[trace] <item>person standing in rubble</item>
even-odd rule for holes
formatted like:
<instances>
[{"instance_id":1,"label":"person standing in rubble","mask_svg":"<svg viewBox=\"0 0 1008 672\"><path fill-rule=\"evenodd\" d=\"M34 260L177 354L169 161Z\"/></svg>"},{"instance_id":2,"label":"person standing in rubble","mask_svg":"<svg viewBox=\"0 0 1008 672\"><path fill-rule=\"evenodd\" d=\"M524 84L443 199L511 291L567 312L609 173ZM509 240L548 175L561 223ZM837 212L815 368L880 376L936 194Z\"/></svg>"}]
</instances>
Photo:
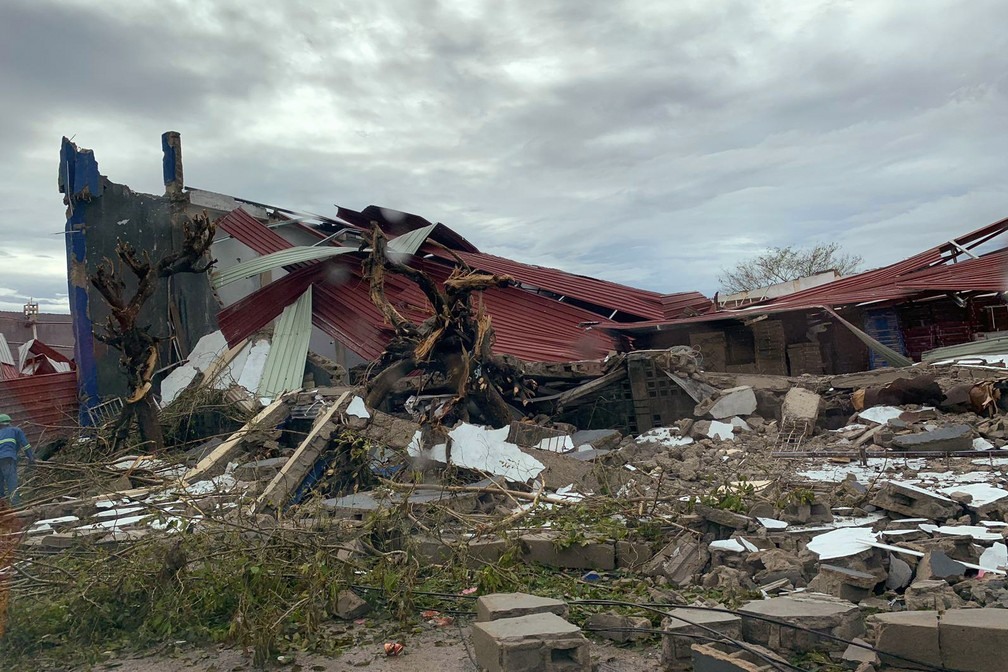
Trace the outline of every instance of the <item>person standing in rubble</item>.
<instances>
[{"instance_id":1,"label":"person standing in rubble","mask_svg":"<svg viewBox=\"0 0 1008 672\"><path fill-rule=\"evenodd\" d=\"M17 464L19 451L24 450L30 465L34 465L36 460L34 453L23 431L19 428L11 425L11 417L6 414L0 414L0 498L4 499L12 506L16 506L18 502L18 485Z\"/></svg>"}]
</instances>

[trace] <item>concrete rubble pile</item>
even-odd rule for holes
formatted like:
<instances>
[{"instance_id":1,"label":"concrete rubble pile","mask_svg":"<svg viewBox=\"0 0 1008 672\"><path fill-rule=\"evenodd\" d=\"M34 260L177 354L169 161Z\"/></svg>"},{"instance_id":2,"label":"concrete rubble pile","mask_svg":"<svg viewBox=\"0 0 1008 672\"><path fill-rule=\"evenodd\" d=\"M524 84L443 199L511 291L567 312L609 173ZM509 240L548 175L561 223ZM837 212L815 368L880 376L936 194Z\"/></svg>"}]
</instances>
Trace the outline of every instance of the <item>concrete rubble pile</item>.
<instances>
[{"instance_id":1,"label":"concrete rubble pile","mask_svg":"<svg viewBox=\"0 0 1008 672\"><path fill-rule=\"evenodd\" d=\"M1000 395L1008 373L950 365L801 378L704 372L683 349L644 352L570 364L518 363L539 390L522 417L497 428L462 422L446 427L436 421L440 397L425 395L419 381L401 380L379 408L368 408L366 384L348 383L346 372L319 365L303 389L263 398L256 390L269 339L228 349L212 334L161 389L165 407L188 387L207 385L229 390L254 414L244 427L173 462L162 456L127 456L111 465L123 473L117 490L88 498L37 503L22 512L28 558L91 544L124 545L152 535L173 535L242 514L278 527L310 523L344 536L349 547L368 517L382 511L412 519L411 551L431 564L462 562L478 569L516 551L524 562L606 584L630 586L662 609L629 611L565 603L550 596L480 595L471 632L477 662L485 671L588 670L600 662L591 648L603 640L655 651L665 670L769 670L806 653L821 652L853 671L945 668L981 672L1005 669L997 650L1008 651L1008 399ZM613 504L571 542L569 532L547 522L548 516L602 502ZM669 395L660 398L639 394L640 371L656 372ZM427 514L451 510L451 526Z\"/></svg>"}]
</instances>

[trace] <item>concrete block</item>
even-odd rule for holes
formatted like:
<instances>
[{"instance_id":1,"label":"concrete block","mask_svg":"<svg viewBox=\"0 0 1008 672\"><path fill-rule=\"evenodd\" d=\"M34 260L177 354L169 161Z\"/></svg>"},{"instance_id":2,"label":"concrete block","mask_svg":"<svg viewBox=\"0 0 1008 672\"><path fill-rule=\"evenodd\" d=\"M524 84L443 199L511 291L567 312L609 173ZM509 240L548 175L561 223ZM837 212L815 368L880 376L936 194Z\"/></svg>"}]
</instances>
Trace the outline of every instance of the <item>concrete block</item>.
<instances>
[{"instance_id":1,"label":"concrete block","mask_svg":"<svg viewBox=\"0 0 1008 672\"><path fill-rule=\"evenodd\" d=\"M369 612L371 608L368 603L351 590L344 590L339 592L336 602L335 609L336 614L341 618L345 620L352 620L360 618Z\"/></svg>"},{"instance_id":2,"label":"concrete block","mask_svg":"<svg viewBox=\"0 0 1008 672\"><path fill-rule=\"evenodd\" d=\"M483 596L476 601L476 622L487 622L507 618L514 618L543 613L552 613L565 619L568 614L568 607L566 603L560 600L521 593L497 593Z\"/></svg>"},{"instance_id":3,"label":"concrete block","mask_svg":"<svg viewBox=\"0 0 1008 672\"><path fill-rule=\"evenodd\" d=\"M893 449L911 451L946 452L967 451L972 448L972 427L964 424L942 426L937 429L913 434L897 436L892 441Z\"/></svg>"},{"instance_id":4,"label":"concrete block","mask_svg":"<svg viewBox=\"0 0 1008 672\"><path fill-rule=\"evenodd\" d=\"M550 450L554 452L569 452L564 446L576 447L572 441L564 441L570 435L563 430L534 424L528 422L512 421L509 427L507 441L526 448L535 448L540 447L545 450Z\"/></svg>"},{"instance_id":5,"label":"concrete block","mask_svg":"<svg viewBox=\"0 0 1008 672\"><path fill-rule=\"evenodd\" d=\"M577 569L592 569L606 571L615 569L615 543L608 541L590 541L583 546L577 545L558 549L556 545L557 536L549 533L538 533L521 536L520 540L526 561L554 567Z\"/></svg>"},{"instance_id":6,"label":"concrete block","mask_svg":"<svg viewBox=\"0 0 1008 672\"><path fill-rule=\"evenodd\" d=\"M951 499L930 491L904 483L886 482L871 501L871 504L886 511L895 512L909 517L943 521L950 518L955 518L961 515L963 510L960 504Z\"/></svg>"},{"instance_id":7,"label":"concrete block","mask_svg":"<svg viewBox=\"0 0 1008 672\"><path fill-rule=\"evenodd\" d=\"M283 467L289 458L281 457L277 457L246 463L237 467L233 473L233 477L239 481L256 481L266 479L272 479Z\"/></svg>"},{"instance_id":8,"label":"concrete block","mask_svg":"<svg viewBox=\"0 0 1008 672\"><path fill-rule=\"evenodd\" d=\"M590 615L585 626L587 630L600 637L619 643L642 640L649 637L651 633L643 631L651 629L652 625L650 619L643 617L633 617L617 614L604 613ZM641 630L635 633L634 630Z\"/></svg>"},{"instance_id":9,"label":"concrete block","mask_svg":"<svg viewBox=\"0 0 1008 672\"><path fill-rule=\"evenodd\" d=\"M798 420L807 420L814 424L818 418L821 401L820 395L803 388L795 387L788 391L783 401L782 412L783 417Z\"/></svg>"},{"instance_id":10,"label":"concrete block","mask_svg":"<svg viewBox=\"0 0 1008 672\"><path fill-rule=\"evenodd\" d=\"M777 672L783 669L788 669L787 661L772 651L756 645L750 645L743 651L719 644L692 644L692 668L696 672Z\"/></svg>"},{"instance_id":11,"label":"concrete block","mask_svg":"<svg viewBox=\"0 0 1008 672\"><path fill-rule=\"evenodd\" d=\"M743 613L743 635L746 641L766 646L774 650L801 653L820 650L842 652L847 646L831 640L819 637L813 632L791 628L784 625L757 620L744 618L744 614L751 614L818 631L848 640L864 634L864 622L860 611L856 605L835 597L818 593L803 593L790 596L750 602L738 609Z\"/></svg>"},{"instance_id":12,"label":"concrete block","mask_svg":"<svg viewBox=\"0 0 1008 672\"><path fill-rule=\"evenodd\" d=\"M984 608L982 609L956 609L945 612L939 619L938 628L942 662L944 667L965 672L1000 672L1008 668L1008 609Z\"/></svg>"},{"instance_id":13,"label":"concrete block","mask_svg":"<svg viewBox=\"0 0 1008 672\"><path fill-rule=\"evenodd\" d=\"M884 664L896 667L913 669L942 668L942 658L939 646L939 630L938 611L907 611L873 615L870 620L876 631L876 648ZM915 666L907 660L916 661L921 664Z\"/></svg>"},{"instance_id":14,"label":"concrete block","mask_svg":"<svg viewBox=\"0 0 1008 672\"><path fill-rule=\"evenodd\" d=\"M662 576L666 577L670 583L681 586L692 582L694 576L700 573L710 556L706 546L685 530L656 554L642 569L643 573L653 577Z\"/></svg>"},{"instance_id":15,"label":"concrete block","mask_svg":"<svg viewBox=\"0 0 1008 672\"><path fill-rule=\"evenodd\" d=\"M632 569L642 566L650 561L654 555L649 544L645 542L621 540L616 542L615 553L615 558L616 568L623 569Z\"/></svg>"},{"instance_id":16,"label":"concrete block","mask_svg":"<svg viewBox=\"0 0 1008 672\"><path fill-rule=\"evenodd\" d=\"M709 409L708 414L715 419L722 419L737 416L746 416L751 415L755 412L757 405L756 395L750 386L741 386L722 391L721 395Z\"/></svg>"},{"instance_id":17,"label":"concrete block","mask_svg":"<svg viewBox=\"0 0 1008 672\"><path fill-rule=\"evenodd\" d=\"M684 671L691 670L693 655L691 647L697 641L697 637L705 638L714 636L711 630L733 639L742 639L742 618L732 614L682 608L669 611L669 616L662 621L662 663L668 671Z\"/></svg>"},{"instance_id":18,"label":"concrete block","mask_svg":"<svg viewBox=\"0 0 1008 672\"><path fill-rule=\"evenodd\" d=\"M545 613L516 618L507 618L486 622L477 622L472 627L472 641L477 663L487 672L588 672L591 668L589 642L581 633L579 628L553 613Z\"/></svg>"},{"instance_id":19,"label":"concrete block","mask_svg":"<svg viewBox=\"0 0 1008 672\"><path fill-rule=\"evenodd\" d=\"M904 597L906 608L913 611L924 610L944 610L962 607L965 603L962 599L945 580L939 579L915 581L905 590Z\"/></svg>"},{"instance_id":20,"label":"concrete block","mask_svg":"<svg viewBox=\"0 0 1008 672\"><path fill-rule=\"evenodd\" d=\"M878 577L872 574L854 569L828 564L821 564L817 576L809 583L808 590L828 594L852 602L857 603L869 596L876 585L880 582Z\"/></svg>"},{"instance_id":21,"label":"concrete block","mask_svg":"<svg viewBox=\"0 0 1008 672\"><path fill-rule=\"evenodd\" d=\"M914 572L909 564L894 554L890 555L890 562L888 574L886 581L886 588L890 590L896 590L904 588L910 583L913 578Z\"/></svg>"},{"instance_id":22,"label":"concrete block","mask_svg":"<svg viewBox=\"0 0 1008 672\"><path fill-rule=\"evenodd\" d=\"M753 522L751 518L741 514L726 510L712 507L698 503L695 506L695 512L706 520L733 529L744 530Z\"/></svg>"}]
</instances>

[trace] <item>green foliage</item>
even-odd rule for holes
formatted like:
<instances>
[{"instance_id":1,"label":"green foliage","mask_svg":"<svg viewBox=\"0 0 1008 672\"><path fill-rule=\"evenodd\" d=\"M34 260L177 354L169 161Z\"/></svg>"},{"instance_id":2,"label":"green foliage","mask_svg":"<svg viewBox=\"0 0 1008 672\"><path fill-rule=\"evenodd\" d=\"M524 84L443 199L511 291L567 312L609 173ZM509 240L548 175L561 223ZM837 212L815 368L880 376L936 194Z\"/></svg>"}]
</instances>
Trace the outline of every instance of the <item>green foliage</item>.
<instances>
[{"instance_id":1,"label":"green foliage","mask_svg":"<svg viewBox=\"0 0 1008 672\"><path fill-rule=\"evenodd\" d=\"M738 513L745 513L748 509L747 499L755 493L755 486L743 480L737 483L733 483L726 480L723 484L715 488L706 494L693 498L692 504L699 503L710 507Z\"/></svg>"},{"instance_id":2,"label":"green foliage","mask_svg":"<svg viewBox=\"0 0 1008 672\"><path fill-rule=\"evenodd\" d=\"M791 664L809 672L846 672L850 669L831 659L828 654L820 652L809 652L790 660Z\"/></svg>"},{"instance_id":3,"label":"green foliage","mask_svg":"<svg viewBox=\"0 0 1008 672\"><path fill-rule=\"evenodd\" d=\"M2 669L15 669L29 659L37 666L46 659L63 663L96 660L99 651L142 648L165 640L183 640L194 644L225 641L252 648L258 665L282 649L308 645L319 632L319 625L345 581L343 570L321 549L285 541L280 535L264 538L257 545L238 532L219 534L178 535L174 542L148 543L114 554L101 550L85 555L66 553L33 568L51 587L32 596L14 596L0 660Z\"/></svg>"}]
</instances>

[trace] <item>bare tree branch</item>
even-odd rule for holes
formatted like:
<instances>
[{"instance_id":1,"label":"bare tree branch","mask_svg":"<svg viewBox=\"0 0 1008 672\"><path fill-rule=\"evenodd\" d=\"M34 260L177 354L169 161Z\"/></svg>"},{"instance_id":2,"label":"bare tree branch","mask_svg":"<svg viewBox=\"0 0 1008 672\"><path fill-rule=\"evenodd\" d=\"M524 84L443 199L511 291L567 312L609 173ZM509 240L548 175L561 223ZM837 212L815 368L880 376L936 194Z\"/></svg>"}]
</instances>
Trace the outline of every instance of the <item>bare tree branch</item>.
<instances>
[{"instance_id":1,"label":"bare tree branch","mask_svg":"<svg viewBox=\"0 0 1008 672\"><path fill-rule=\"evenodd\" d=\"M754 290L778 283L791 281L833 269L841 275L848 275L859 270L864 260L859 256L842 253L838 243L819 243L808 249L801 249L790 246L772 248L757 257L741 262L735 268L723 270L719 278L722 292L727 294Z\"/></svg>"}]
</instances>

